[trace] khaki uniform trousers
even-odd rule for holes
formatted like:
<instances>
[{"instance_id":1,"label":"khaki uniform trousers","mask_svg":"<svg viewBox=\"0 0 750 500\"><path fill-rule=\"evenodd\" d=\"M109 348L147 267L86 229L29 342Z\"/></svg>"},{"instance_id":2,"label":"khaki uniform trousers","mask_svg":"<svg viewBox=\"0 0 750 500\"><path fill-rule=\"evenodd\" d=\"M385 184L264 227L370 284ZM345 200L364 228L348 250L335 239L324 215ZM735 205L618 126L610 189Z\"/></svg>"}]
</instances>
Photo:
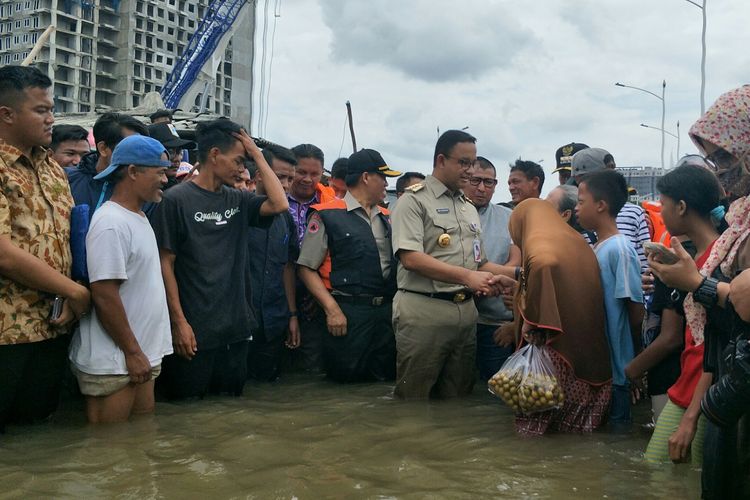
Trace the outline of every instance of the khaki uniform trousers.
<instances>
[{"instance_id":1,"label":"khaki uniform trousers","mask_svg":"<svg viewBox=\"0 0 750 500\"><path fill-rule=\"evenodd\" d=\"M457 303L399 290L393 299L393 322L397 348L397 381L394 391L396 396L406 399L426 399L430 397L445 398L467 395L471 392L475 380L476 328L478 313L473 300Z\"/></svg>"}]
</instances>

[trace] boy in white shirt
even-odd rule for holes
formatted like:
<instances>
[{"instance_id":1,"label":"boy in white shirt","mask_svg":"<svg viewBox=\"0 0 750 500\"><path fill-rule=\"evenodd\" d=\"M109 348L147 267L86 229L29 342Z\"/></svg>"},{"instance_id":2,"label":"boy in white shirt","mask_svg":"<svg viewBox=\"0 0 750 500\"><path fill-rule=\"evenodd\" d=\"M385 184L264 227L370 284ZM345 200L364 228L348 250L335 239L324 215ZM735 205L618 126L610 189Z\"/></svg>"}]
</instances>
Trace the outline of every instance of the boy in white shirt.
<instances>
[{"instance_id":1,"label":"boy in white shirt","mask_svg":"<svg viewBox=\"0 0 750 500\"><path fill-rule=\"evenodd\" d=\"M86 396L87 418L90 423L124 422L133 414L151 413L154 409L154 381L160 372L162 358L173 352L167 304L156 241L151 225L141 209L144 203L161 201L163 187L167 184L166 171L170 164L164 147L154 139L138 134L123 139L114 150L110 166L95 177L115 184L112 196L93 216L86 241L88 271L94 309L91 315L82 318L71 345L69 356L82 393Z\"/></svg>"}]
</instances>

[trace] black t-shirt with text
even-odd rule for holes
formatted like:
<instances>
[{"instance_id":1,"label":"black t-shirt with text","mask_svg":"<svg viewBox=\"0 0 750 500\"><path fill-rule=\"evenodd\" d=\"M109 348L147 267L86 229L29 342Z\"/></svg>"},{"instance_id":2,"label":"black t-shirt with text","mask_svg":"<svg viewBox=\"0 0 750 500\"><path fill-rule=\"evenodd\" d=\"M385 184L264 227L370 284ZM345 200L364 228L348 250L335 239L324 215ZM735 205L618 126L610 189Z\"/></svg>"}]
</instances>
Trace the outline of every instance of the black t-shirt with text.
<instances>
[{"instance_id":1,"label":"black t-shirt with text","mask_svg":"<svg viewBox=\"0 0 750 500\"><path fill-rule=\"evenodd\" d=\"M260 207L267 198L223 186L218 192L207 191L189 181L169 189L152 214L151 221L159 248L175 253L174 271L179 291L180 302L186 318L193 330L199 349L212 349L249 338L256 323L251 306L250 290L246 282L249 226L268 227L274 218L260 216Z\"/></svg>"}]
</instances>

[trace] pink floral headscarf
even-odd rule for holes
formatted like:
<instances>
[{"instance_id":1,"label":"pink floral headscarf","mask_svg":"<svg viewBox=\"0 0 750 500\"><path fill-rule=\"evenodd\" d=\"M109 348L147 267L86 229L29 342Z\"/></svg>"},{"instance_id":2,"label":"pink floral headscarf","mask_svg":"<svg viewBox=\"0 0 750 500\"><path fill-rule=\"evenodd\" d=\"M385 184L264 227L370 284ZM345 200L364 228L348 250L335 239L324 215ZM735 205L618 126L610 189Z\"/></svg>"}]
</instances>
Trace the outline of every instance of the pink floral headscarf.
<instances>
[{"instance_id":1,"label":"pink floral headscarf","mask_svg":"<svg viewBox=\"0 0 750 500\"><path fill-rule=\"evenodd\" d=\"M701 140L708 141L742 159L747 166L750 159L750 85L746 85L723 94L691 128L688 134L700 151L705 151ZM731 267L743 242L750 236L750 196L745 196L733 202L726 216L729 227L715 243L707 260L699 272L704 276L710 276L719 266L724 275L731 278ZM690 327L696 345L703 343L707 315L704 307L695 302L692 293L687 295L684 305L687 322Z\"/></svg>"}]
</instances>

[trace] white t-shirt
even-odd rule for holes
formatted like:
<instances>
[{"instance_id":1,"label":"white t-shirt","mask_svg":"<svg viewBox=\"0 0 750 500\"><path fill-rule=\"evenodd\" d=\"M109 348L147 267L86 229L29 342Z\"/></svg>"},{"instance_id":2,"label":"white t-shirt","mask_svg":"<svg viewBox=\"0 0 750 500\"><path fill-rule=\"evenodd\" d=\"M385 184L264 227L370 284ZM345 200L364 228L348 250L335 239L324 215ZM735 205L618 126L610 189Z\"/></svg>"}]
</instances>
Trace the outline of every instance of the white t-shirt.
<instances>
[{"instance_id":1,"label":"white t-shirt","mask_svg":"<svg viewBox=\"0 0 750 500\"><path fill-rule=\"evenodd\" d=\"M173 353L168 311L157 246L155 236L147 218L131 211L112 201L107 201L94 215L86 238L87 260L90 282L115 279L123 280L118 291L131 329L145 355L153 367L161 363L163 356ZM82 318L71 343L69 358L76 368L82 372L96 375L117 374L128 374L124 354L104 329L93 308L90 314Z\"/></svg>"}]
</instances>

